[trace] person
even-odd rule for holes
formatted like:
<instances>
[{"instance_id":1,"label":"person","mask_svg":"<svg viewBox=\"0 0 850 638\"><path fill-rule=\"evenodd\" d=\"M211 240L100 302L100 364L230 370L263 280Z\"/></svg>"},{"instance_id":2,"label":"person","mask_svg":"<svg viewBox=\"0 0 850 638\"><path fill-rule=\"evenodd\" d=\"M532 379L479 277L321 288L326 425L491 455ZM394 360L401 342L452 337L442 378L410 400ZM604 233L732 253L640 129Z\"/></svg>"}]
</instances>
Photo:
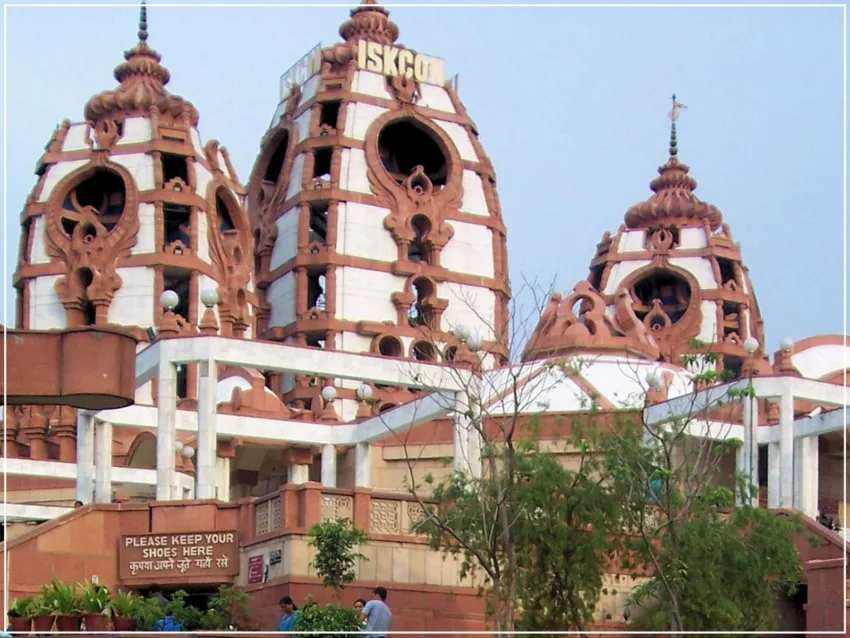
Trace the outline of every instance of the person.
<instances>
[{"instance_id":1,"label":"person","mask_svg":"<svg viewBox=\"0 0 850 638\"><path fill-rule=\"evenodd\" d=\"M163 596L161 588L157 585L152 585L149 589L149 597L156 601L160 608L164 610L168 604L168 600Z\"/></svg>"},{"instance_id":2,"label":"person","mask_svg":"<svg viewBox=\"0 0 850 638\"><path fill-rule=\"evenodd\" d=\"M279 604L283 614L278 627L278 632L285 633L291 633L295 628L297 617L297 607L294 603L293 599L289 596L285 596L280 599Z\"/></svg>"},{"instance_id":3,"label":"person","mask_svg":"<svg viewBox=\"0 0 850 638\"><path fill-rule=\"evenodd\" d=\"M387 595L387 589L381 586L373 588L373 599L366 603L361 613L361 618L365 621L366 625L364 631L373 638L386 638L392 622L392 614L390 609L386 603Z\"/></svg>"},{"instance_id":4,"label":"person","mask_svg":"<svg viewBox=\"0 0 850 638\"><path fill-rule=\"evenodd\" d=\"M365 600L361 598L359 598L355 600L353 605L355 610L362 613L362 611L366 604Z\"/></svg>"},{"instance_id":5,"label":"person","mask_svg":"<svg viewBox=\"0 0 850 638\"><path fill-rule=\"evenodd\" d=\"M171 612L167 612L164 617L156 622L153 629L158 632L183 632L184 628L182 624L176 620Z\"/></svg>"},{"instance_id":6,"label":"person","mask_svg":"<svg viewBox=\"0 0 850 638\"><path fill-rule=\"evenodd\" d=\"M76 509L77 508L83 507L83 502L79 500L76 500L74 504L74 508Z\"/></svg>"}]
</instances>

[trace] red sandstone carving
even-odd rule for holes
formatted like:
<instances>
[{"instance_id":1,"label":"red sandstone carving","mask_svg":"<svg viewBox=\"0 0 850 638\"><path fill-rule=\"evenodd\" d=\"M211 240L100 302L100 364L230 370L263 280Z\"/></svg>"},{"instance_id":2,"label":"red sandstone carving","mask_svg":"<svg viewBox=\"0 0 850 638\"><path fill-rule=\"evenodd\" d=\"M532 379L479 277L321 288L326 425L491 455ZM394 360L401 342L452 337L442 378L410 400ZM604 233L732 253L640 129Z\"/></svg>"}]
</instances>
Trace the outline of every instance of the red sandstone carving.
<instances>
[{"instance_id":1,"label":"red sandstone carving","mask_svg":"<svg viewBox=\"0 0 850 638\"><path fill-rule=\"evenodd\" d=\"M389 20L389 12L382 7L378 6L376 0L363 0L360 6L350 11L351 18L342 25L339 30L340 36L348 43L365 40L387 45L391 45L395 43L399 35L399 30L396 24Z\"/></svg>"}]
</instances>

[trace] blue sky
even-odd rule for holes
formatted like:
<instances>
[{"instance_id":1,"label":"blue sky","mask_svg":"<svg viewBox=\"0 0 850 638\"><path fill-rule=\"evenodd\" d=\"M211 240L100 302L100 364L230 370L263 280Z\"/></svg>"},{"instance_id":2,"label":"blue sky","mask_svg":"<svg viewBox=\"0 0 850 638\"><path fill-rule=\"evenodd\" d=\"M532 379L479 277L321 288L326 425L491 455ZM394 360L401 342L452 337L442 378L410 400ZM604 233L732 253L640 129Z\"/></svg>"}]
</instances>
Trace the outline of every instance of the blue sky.
<instances>
[{"instance_id":1,"label":"blue sky","mask_svg":"<svg viewBox=\"0 0 850 638\"><path fill-rule=\"evenodd\" d=\"M698 195L721 209L743 251L766 324L770 350L783 338L843 332L843 221L844 14L842 8L805 8L419 7L389 6L405 45L447 59L447 75L460 74L459 91L497 171L508 236L511 274L516 288L524 275L568 291L582 277L604 230L616 231L628 206L649 196L648 184L666 158L671 92L689 107L679 121L679 155L699 182ZM173 77L169 89L190 99L199 108L201 136L227 145L240 178L246 182L262 136L277 105L278 76L316 44L338 42L337 29L349 13L342 7L161 7L149 5L149 43L160 52ZM115 85L111 71L136 40L138 9L129 7L7 8L7 215L5 241L7 324L13 322L11 277L18 247L18 214L35 181L33 168L55 126L64 118L81 121L84 104L91 95Z\"/></svg>"}]
</instances>

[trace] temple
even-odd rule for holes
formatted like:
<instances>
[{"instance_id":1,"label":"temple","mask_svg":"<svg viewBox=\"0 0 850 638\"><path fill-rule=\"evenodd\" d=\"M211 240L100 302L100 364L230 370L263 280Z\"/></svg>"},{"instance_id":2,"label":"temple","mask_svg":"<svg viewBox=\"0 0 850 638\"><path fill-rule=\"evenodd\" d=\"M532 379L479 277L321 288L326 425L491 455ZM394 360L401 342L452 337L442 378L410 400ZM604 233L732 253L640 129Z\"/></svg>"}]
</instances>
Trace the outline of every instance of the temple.
<instances>
[{"instance_id":1,"label":"temple","mask_svg":"<svg viewBox=\"0 0 850 638\"><path fill-rule=\"evenodd\" d=\"M648 198L628 208L616 234L605 233L592 254L588 272L568 293L551 295L529 337L516 350L511 323L507 241L495 170L442 59L403 46L387 9L367 0L339 27L340 41L309 52L280 78L281 96L246 183L241 183L224 145L199 135L200 114L189 100L168 92L170 74L149 42L147 11L142 9L137 42L115 69L116 87L97 93L83 106L83 121L64 120L52 134L37 165L35 185L21 212L16 329L23 334L97 330L127 334L135 341L134 404L109 410L46 402L40 389L4 406L7 584L12 596L31 595L54 574L71 581L91 578L128 589L150 586L208 588L231 582L251 591L265 626L276 626L279 596L323 595L308 558L307 529L326 517L348 517L370 535L351 595L380 584L392 589L397 631L481 630L486 623L475 579L459 580L457 563L446 561L411 530L422 510L407 486L429 473L439 478L455 470L480 475L482 440L469 421L476 406L493 419L537 417L545 423L586 413L592 403L604 414L639 410L650 428L681 417L735 387L752 386L753 396L722 429L711 429L712 414L693 423L693 438L740 438L745 444L725 460L721 480L733 485L735 472L746 472L761 489L753 501L764 507L801 511L821 544L804 555L809 593L797 632L843 629L846 611L830 588L844 589L845 536L814 523L824 513L843 523L847 338L822 334L766 351L764 322L742 253L720 209L695 195L697 183L680 157L675 97L669 146ZM119 547L119 540L153 534L218 532L231 560L204 569L153 571ZM623 605L639 577L611 573L618 583L598 603L598 629L622 628ZM694 390L683 356L711 349L729 384ZM101 365L78 365L68 377L94 395L118 373ZM31 340L41 358L26 382L34 385L55 356ZM91 344L64 353L82 363L99 355ZM575 362L574 373L563 376L563 363Z\"/></svg>"}]
</instances>

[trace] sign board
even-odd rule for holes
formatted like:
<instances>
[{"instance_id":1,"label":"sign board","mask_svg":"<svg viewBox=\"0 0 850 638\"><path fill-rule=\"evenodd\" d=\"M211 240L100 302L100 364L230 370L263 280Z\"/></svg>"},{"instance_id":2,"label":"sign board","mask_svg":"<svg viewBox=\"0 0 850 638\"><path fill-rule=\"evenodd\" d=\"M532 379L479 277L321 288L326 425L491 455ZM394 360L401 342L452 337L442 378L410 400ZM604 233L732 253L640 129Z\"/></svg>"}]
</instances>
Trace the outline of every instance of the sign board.
<instances>
[{"instance_id":1,"label":"sign board","mask_svg":"<svg viewBox=\"0 0 850 638\"><path fill-rule=\"evenodd\" d=\"M281 101L286 100L290 92L293 85L302 85L310 78L321 71L322 57L322 46L320 42L282 75L280 79L280 97Z\"/></svg>"},{"instance_id":2,"label":"sign board","mask_svg":"<svg viewBox=\"0 0 850 638\"><path fill-rule=\"evenodd\" d=\"M418 82L436 85L441 87L445 85L445 61L441 59L397 47L359 40L357 65L359 69L382 74L389 77L401 76L414 79Z\"/></svg>"},{"instance_id":3,"label":"sign board","mask_svg":"<svg viewBox=\"0 0 850 638\"><path fill-rule=\"evenodd\" d=\"M225 580L239 573L239 560L237 534L233 531L133 535L119 537L119 576L122 581L147 582L157 582L167 579L183 579L219 577Z\"/></svg>"},{"instance_id":4,"label":"sign board","mask_svg":"<svg viewBox=\"0 0 850 638\"><path fill-rule=\"evenodd\" d=\"M257 555L255 556L249 557L248 564L248 584L255 584L263 582L264 572L264 559L263 555Z\"/></svg>"},{"instance_id":5,"label":"sign board","mask_svg":"<svg viewBox=\"0 0 850 638\"><path fill-rule=\"evenodd\" d=\"M272 550L269 555L269 565L275 565L280 563L282 559L282 551L279 549L275 550Z\"/></svg>"}]
</instances>

